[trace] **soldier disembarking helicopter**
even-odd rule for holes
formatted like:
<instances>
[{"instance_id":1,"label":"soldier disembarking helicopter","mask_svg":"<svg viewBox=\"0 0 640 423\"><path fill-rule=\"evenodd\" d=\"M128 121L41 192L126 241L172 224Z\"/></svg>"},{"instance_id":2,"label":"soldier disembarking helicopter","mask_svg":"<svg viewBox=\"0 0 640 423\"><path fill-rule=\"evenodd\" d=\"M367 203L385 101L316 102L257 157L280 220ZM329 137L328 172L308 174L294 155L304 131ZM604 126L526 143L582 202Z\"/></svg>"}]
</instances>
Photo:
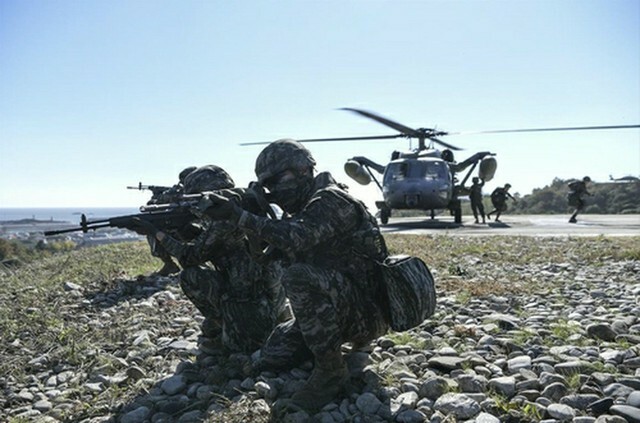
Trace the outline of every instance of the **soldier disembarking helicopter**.
<instances>
[{"instance_id":1,"label":"soldier disembarking helicopter","mask_svg":"<svg viewBox=\"0 0 640 423\"><path fill-rule=\"evenodd\" d=\"M589 176L585 176L582 180L573 181L568 184L569 190L570 190L567 197L569 205L576 208L569 220L569 223L577 223L577 216L583 209L585 205L585 202L583 198L585 195L589 196L593 195L588 192L586 184L592 181Z\"/></svg>"},{"instance_id":2,"label":"soldier disembarking helicopter","mask_svg":"<svg viewBox=\"0 0 640 423\"><path fill-rule=\"evenodd\" d=\"M477 177L473 177L472 180L473 184L470 189L469 197L473 214L475 219L475 223L479 223L479 215L482 219L482 223L486 223L485 218L485 214L483 202L482 189L484 185L484 181Z\"/></svg>"},{"instance_id":3,"label":"soldier disembarking helicopter","mask_svg":"<svg viewBox=\"0 0 640 423\"><path fill-rule=\"evenodd\" d=\"M495 213L495 222L500 222L499 217L500 219L501 214L508 209L506 202L508 198L512 199L517 204L517 200L508 192L511 186L508 182L504 187L499 187L494 190L491 195L491 199L494 209L487 214L487 219L491 220L490 219L491 215Z\"/></svg>"}]
</instances>

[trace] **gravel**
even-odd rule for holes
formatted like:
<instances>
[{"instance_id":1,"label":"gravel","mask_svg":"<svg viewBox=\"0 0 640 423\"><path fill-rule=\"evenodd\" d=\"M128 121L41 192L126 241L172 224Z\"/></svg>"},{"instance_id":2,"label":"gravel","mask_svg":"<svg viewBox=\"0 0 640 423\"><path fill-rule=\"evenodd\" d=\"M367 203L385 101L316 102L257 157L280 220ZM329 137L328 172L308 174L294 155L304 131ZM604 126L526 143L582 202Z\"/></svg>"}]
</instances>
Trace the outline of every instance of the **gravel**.
<instances>
[{"instance_id":1,"label":"gravel","mask_svg":"<svg viewBox=\"0 0 640 423\"><path fill-rule=\"evenodd\" d=\"M496 264L475 258L472 277L459 276L468 283L475 277L509 284L502 275L516 275L518 284L536 286L529 291L502 289L499 295L465 296L451 289L451 276L434 271L436 279L448 278L447 291L439 285L437 313L418 327L402 334L390 333L372 342L367 352L343 349L353 376L348 391L316 413L280 412L279 405L301 386L312 371L311 362L282 373L250 374L244 370L259 354L228 354L214 341L199 337L202 318L183 295L175 278L147 277L120 280L108 290L68 283L63 286L60 312L87 330L111 326L120 333L119 341L88 350L72 364L50 357L46 348L36 352L23 347L19 339L1 339L13 358L27 356L26 376L0 375L0 420L18 422L230 422L435 422L640 422L640 261L629 260L600 263L536 263L525 265Z\"/></svg>"}]
</instances>

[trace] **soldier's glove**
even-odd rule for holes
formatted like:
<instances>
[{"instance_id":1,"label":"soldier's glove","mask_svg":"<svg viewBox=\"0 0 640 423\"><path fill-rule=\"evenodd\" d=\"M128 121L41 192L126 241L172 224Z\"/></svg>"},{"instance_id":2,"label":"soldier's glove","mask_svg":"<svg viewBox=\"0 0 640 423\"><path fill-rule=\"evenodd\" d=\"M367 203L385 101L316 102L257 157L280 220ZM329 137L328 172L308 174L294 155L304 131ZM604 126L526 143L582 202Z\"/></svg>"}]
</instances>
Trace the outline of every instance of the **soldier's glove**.
<instances>
[{"instance_id":1,"label":"soldier's glove","mask_svg":"<svg viewBox=\"0 0 640 423\"><path fill-rule=\"evenodd\" d=\"M160 230L151 223L138 217L132 219L133 225L128 229L130 229L141 235L147 235L154 236Z\"/></svg>"},{"instance_id":2,"label":"soldier's glove","mask_svg":"<svg viewBox=\"0 0 640 423\"><path fill-rule=\"evenodd\" d=\"M214 220L231 220L235 222L238 220L243 210L238 206L234 200L226 197L217 193L206 193L199 202L196 207L199 212Z\"/></svg>"}]
</instances>

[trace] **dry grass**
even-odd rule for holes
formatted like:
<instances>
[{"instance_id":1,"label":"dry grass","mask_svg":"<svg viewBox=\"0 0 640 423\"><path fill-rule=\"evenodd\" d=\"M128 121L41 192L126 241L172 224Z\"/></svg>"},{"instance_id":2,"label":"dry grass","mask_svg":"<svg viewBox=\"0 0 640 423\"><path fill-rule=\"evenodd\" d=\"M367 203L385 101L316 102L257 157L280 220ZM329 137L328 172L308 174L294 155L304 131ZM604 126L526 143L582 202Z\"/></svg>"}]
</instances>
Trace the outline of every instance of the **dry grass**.
<instances>
[{"instance_id":1,"label":"dry grass","mask_svg":"<svg viewBox=\"0 0 640 423\"><path fill-rule=\"evenodd\" d=\"M86 323L86 315L100 312L82 304L86 297L75 297L64 290L64 283L72 282L91 292L110 292L117 287L138 285L135 275L150 273L160 267L159 261L151 256L147 243L140 242L105 246L62 253L26 265L15 270L0 270L0 336L3 341L0 346L0 374L22 381L34 372L28 362L44 354L48 356L51 363L61 363L79 373L106 366L119 366L118 360L112 359L111 351L116 347L126 349L126 337L142 327L128 327L134 316L115 313L111 318L118 319L120 323L105 321L104 327L89 327ZM510 294L539 289L531 275L523 276L530 265L561 264L598 266L613 261L640 260L640 238L548 238L514 237L458 237L446 235L427 236L409 235L387 235L386 239L391 252L414 255L423 259L434 272L439 296L450 296L463 305L477 296ZM113 413L129 399L139 394L141 387L131 385L102 392L99 403ZM243 421L252 408L252 403L225 404L225 410L209 421ZM169 337L173 328L167 327L166 320L174 306L166 304L145 317L144 323L156 326ZM92 401L82 401L76 415L90 416L103 414Z\"/></svg>"}]
</instances>

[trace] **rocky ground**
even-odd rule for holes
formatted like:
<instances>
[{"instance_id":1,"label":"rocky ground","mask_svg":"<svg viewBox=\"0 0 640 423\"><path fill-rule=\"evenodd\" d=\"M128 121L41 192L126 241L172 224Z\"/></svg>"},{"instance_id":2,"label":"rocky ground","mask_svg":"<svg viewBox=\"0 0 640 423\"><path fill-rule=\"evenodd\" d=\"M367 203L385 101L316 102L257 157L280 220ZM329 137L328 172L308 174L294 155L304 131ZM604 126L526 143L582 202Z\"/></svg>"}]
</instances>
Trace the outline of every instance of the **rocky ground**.
<instances>
[{"instance_id":1,"label":"rocky ground","mask_svg":"<svg viewBox=\"0 0 640 423\"><path fill-rule=\"evenodd\" d=\"M173 278L151 277L121 278L101 287L67 282L56 306L59 314L85 330L112 330L115 340L82 351L81 356L62 360L45 348L34 352L19 339L2 338L4 360L26 363L20 372L0 374L0 420L12 422L245 422L487 422L640 422L640 260L609 260L605 264L575 261L522 264L496 264L479 256L466 259L461 267L435 270L439 293L437 313L419 327L404 333L391 333L372 342L368 352L344 350L353 375L349 391L316 413L296 412L278 413L278 405L299 388L310 374L311 363L280 373L247 374L244 370L257 355L228 354L212 340L200 338L199 317ZM477 296L454 288L457 282L469 284L482 279L505 285L503 289Z\"/></svg>"}]
</instances>

